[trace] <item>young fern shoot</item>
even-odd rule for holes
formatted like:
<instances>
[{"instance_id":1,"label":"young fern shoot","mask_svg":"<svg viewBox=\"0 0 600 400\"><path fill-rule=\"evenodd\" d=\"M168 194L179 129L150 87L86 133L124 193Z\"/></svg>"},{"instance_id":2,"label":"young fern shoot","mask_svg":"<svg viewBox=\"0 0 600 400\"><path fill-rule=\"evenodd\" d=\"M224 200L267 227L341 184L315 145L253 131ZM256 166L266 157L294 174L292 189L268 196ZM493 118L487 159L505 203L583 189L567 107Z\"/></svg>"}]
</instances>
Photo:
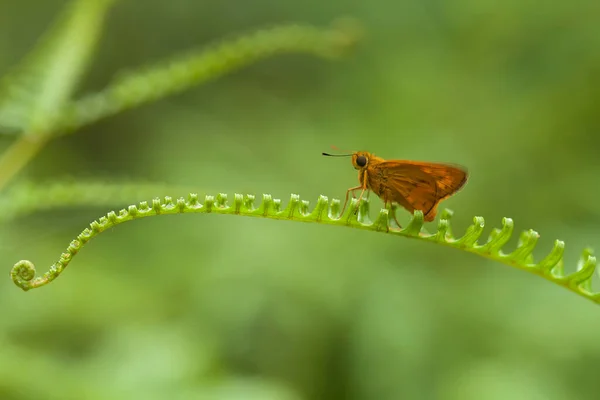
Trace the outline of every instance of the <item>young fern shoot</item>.
<instances>
[{"instance_id":1,"label":"young fern shoot","mask_svg":"<svg viewBox=\"0 0 600 400\"><path fill-rule=\"evenodd\" d=\"M599 304L600 292L592 289L591 282L596 266L596 259L589 248L583 251L576 272L566 275L563 269L564 242L556 240L552 251L538 263L533 260L532 252L539 237L537 232L530 230L522 232L517 248L512 253L504 253L502 249L512 236L514 225L510 218L503 218L501 229L494 229L487 241L479 245L478 241L483 233L484 221L483 217L475 217L472 224L462 237L453 237L450 221L453 213L446 209L441 212L436 233L429 233L423 229L424 213L420 210L416 210L406 228L396 228L393 221L396 204L389 209L381 209L373 222L369 218L369 199L352 199L350 207L340 214L340 201L335 199L330 202L326 196L320 196L314 209L310 210L308 201L302 200L294 193L284 209L280 200L264 193L262 202L255 208L255 196L235 194L231 206L226 195L206 196L201 203L197 194L190 194L188 199L180 198L174 201L171 197L153 200L151 204L143 202L121 210L117 213L113 211L93 222L77 236L46 273L37 278L34 264L27 260L18 261L11 270L11 277L15 284L25 291L43 286L56 279L65 269L79 251L93 238L104 231L122 223L146 217L171 214L202 213L228 214L281 220L288 220L341 226L402 236L444 245L479 255L540 276Z\"/></svg>"}]
</instances>

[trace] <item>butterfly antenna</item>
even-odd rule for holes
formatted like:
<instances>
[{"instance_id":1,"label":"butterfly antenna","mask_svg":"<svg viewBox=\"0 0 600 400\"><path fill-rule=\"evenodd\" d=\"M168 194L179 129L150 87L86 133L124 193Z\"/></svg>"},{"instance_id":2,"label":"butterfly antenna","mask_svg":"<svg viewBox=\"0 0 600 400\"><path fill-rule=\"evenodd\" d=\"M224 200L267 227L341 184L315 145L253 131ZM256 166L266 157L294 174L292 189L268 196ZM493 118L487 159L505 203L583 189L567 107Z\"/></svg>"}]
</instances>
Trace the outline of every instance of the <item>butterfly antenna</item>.
<instances>
[{"instance_id":1,"label":"butterfly antenna","mask_svg":"<svg viewBox=\"0 0 600 400\"><path fill-rule=\"evenodd\" d=\"M324 156L341 157L345 157L352 156L352 154L331 154L323 152L322 155Z\"/></svg>"}]
</instances>

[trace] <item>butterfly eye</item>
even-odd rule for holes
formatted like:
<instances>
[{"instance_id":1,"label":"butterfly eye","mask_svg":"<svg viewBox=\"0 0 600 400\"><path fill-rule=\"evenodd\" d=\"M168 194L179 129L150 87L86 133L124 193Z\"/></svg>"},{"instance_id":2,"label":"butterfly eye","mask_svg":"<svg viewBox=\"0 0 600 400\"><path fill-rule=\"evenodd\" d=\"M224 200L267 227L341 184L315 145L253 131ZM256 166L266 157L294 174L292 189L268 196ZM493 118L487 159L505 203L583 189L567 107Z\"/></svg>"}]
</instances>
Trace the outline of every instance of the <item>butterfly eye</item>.
<instances>
[{"instance_id":1,"label":"butterfly eye","mask_svg":"<svg viewBox=\"0 0 600 400\"><path fill-rule=\"evenodd\" d=\"M364 156L358 156L356 160L356 164L360 167L362 167L366 166L367 162L367 158Z\"/></svg>"}]
</instances>

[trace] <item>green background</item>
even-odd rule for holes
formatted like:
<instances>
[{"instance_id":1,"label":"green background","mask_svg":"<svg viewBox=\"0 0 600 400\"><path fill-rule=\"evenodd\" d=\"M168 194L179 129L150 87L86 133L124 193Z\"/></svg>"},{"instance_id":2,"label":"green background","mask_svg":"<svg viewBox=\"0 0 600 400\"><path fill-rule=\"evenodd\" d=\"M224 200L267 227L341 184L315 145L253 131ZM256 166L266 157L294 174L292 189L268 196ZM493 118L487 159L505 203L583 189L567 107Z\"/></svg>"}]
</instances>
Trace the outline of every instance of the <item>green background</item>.
<instances>
[{"instance_id":1,"label":"green background","mask_svg":"<svg viewBox=\"0 0 600 400\"><path fill-rule=\"evenodd\" d=\"M8 278L10 267L19 259L31 259L43 272L87 224L110 210L102 207L53 210L14 220L0 228L5 278L0 281L0 399L492 399L596 399L600 394L598 379L600 307L543 279L470 254L418 241L338 227L218 215L190 215L143 219L114 228L93 240L54 284L23 294ZM600 165L600 9L596 1L540 2L470 0L270 1L123 0L110 11L101 45L80 93L101 89L116 71L159 60L195 46L274 23L301 22L325 26L339 16L355 16L364 26L365 38L350 56L331 62L305 55L276 56L171 98L127 112L53 141L19 176L41 182L59 178L162 182L205 194L270 193L286 202L292 192L314 203L320 194L340 198L358 179L348 160L321 157L332 145L351 150L367 150L385 158L454 162L467 166L471 174L466 189L442 204L454 210L454 231L460 234L477 214L486 217L488 233L505 216L515 219L517 232L531 227L542 235L533 255L543 258L557 238L566 241L566 272L573 272L583 246L600 246L598 201ZM55 0L2 0L0 7L0 76L24 56L66 2ZM149 198L132 197L123 207ZM1 137L0 144L7 147L14 138ZM184 191L155 194L182 196ZM406 222L409 214L401 210L400 220ZM506 249L515 247L517 233Z\"/></svg>"}]
</instances>

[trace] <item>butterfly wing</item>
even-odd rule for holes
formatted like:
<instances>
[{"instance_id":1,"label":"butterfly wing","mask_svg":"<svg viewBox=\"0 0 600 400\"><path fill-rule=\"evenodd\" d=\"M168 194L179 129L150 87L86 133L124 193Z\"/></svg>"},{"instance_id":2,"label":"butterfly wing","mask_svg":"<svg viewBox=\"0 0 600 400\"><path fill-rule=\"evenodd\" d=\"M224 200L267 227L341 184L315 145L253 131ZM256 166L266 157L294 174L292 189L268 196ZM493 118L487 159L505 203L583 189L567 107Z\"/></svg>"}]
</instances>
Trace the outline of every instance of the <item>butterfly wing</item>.
<instances>
[{"instance_id":1,"label":"butterfly wing","mask_svg":"<svg viewBox=\"0 0 600 400\"><path fill-rule=\"evenodd\" d=\"M405 164L411 166L408 168L415 168L434 178L438 188L438 201L444 200L459 191L466 183L468 176L468 172L466 168L461 166L452 164L433 163L417 162L409 161ZM400 168L400 173L402 172L402 168Z\"/></svg>"},{"instance_id":2,"label":"butterfly wing","mask_svg":"<svg viewBox=\"0 0 600 400\"><path fill-rule=\"evenodd\" d=\"M396 202L409 211L422 210L426 221L432 221L436 215L439 202L449 197L458 191L466 183L467 173L465 169L459 166L447 164L426 163L407 161L385 161L373 166L369 174L374 179L369 179L369 187L381 197L384 202Z\"/></svg>"}]
</instances>

